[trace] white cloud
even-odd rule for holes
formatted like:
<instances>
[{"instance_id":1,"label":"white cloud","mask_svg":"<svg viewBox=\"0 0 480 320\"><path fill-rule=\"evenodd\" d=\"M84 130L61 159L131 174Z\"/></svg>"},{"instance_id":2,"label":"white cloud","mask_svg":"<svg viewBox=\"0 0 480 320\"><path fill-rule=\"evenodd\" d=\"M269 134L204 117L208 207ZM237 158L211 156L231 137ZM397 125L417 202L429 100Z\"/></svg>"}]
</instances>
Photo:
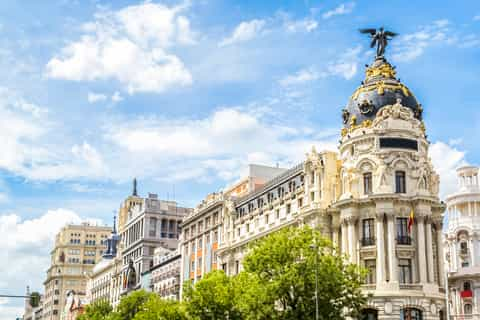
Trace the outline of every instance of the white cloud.
<instances>
[{"instance_id":1,"label":"white cloud","mask_svg":"<svg viewBox=\"0 0 480 320\"><path fill-rule=\"evenodd\" d=\"M420 27L416 32L402 35L393 44L393 60L400 62L406 62L411 61L421 56L425 51L427 49L434 46L450 45L467 46L472 46L477 44L478 39L474 38L469 38L452 28L451 23L446 19L441 19Z\"/></svg>"},{"instance_id":2,"label":"white cloud","mask_svg":"<svg viewBox=\"0 0 480 320\"><path fill-rule=\"evenodd\" d=\"M105 94L89 92L87 98L87 99L89 103L94 103L102 101L104 101L108 98L107 97Z\"/></svg>"},{"instance_id":3,"label":"white cloud","mask_svg":"<svg viewBox=\"0 0 480 320\"><path fill-rule=\"evenodd\" d=\"M456 169L461 166L467 164L465 157L465 152L459 150L453 146L440 141L439 141L430 145L430 155L435 169L440 176L440 195L443 200L448 195L454 193L458 189L457 184L457 180Z\"/></svg>"},{"instance_id":4,"label":"white cloud","mask_svg":"<svg viewBox=\"0 0 480 320\"><path fill-rule=\"evenodd\" d=\"M303 69L292 75L287 76L279 81L279 83L283 86L289 86L302 84L313 81L317 80L320 76L313 68L309 68L307 69Z\"/></svg>"},{"instance_id":5,"label":"white cloud","mask_svg":"<svg viewBox=\"0 0 480 320\"><path fill-rule=\"evenodd\" d=\"M116 93L115 91L111 98L112 102L116 103L121 101L125 99L121 96L120 92L116 91Z\"/></svg>"},{"instance_id":6,"label":"white cloud","mask_svg":"<svg viewBox=\"0 0 480 320\"><path fill-rule=\"evenodd\" d=\"M350 3L345 3L341 4L332 10L325 12L322 16L323 19L328 19L334 16L340 15L344 15L352 12L355 5L355 3L353 2L348 2Z\"/></svg>"},{"instance_id":7,"label":"white cloud","mask_svg":"<svg viewBox=\"0 0 480 320\"><path fill-rule=\"evenodd\" d=\"M473 20L476 21L480 21L480 15L477 15L473 17Z\"/></svg>"},{"instance_id":8,"label":"white cloud","mask_svg":"<svg viewBox=\"0 0 480 320\"><path fill-rule=\"evenodd\" d=\"M228 37L222 40L219 44L220 47L234 44L251 40L261 34L264 29L265 25L265 20L255 19L254 20L241 22L235 29L232 34Z\"/></svg>"},{"instance_id":9,"label":"white cloud","mask_svg":"<svg viewBox=\"0 0 480 320\"><path fill-rule=\"evenodd\" d=\"M9 293L18 294L25 292L25 288L28 284L32 290L44 292L42 282L45 278L45 274L50 262L50 251L53 247L54 239L57 232L67 223L79 223L83 220L76 213L70 210L60 208L55 210L49 210L41 216L36 218L22 220L22 218L16 214L8 214L0 215L0 232L4 238L0 245L0 257L1 261L8 262L8 266L2 269L0 276L0 281L1 287L8 288ZM17 301L10 300L5 302L0 303L0 319L14 319L23 313L23 308L15 307Z\"/></svg>"},{"instance_id":10,"label":"white cloud","mask_svg":"<svg viewBox=\"0 0 480 320\"><path fill-rule=\"evenodd\" d=\"M309 32L313 31L318 28L318 23L316 20L309 18L304 18L304 19L292 21L288 20L284 22L284 26L288 33L289 32L293 33L300 32Z\"/></svg>"},{"instance_id":11,"label":"white cloud","mask_svg":"<svg viewBox=\"0 0 480 320\"><path fill-rule=\"evenodd\" d=\"M232 175L238 176L241 169L247 165L249 159L263 159L270 165L280 162L291 165L303 160L303 155L315 144L319 149L326 148L335 150L335 139L316 139L310 131L271 122L271 113L260 113L255 110L247 111L236 108L223 108L202 119L185 119L179 120L156 118L131 120L110 124L105 137L112 145L120 148L119 154L131 155L132 159L123 159L127 162L131 160L136 162L129 167L122 163L124 175L127 170L142 170L142 174L148 173L163 179L212 178L218 177L223 178Z\"/></svg>"},{"instance_id":12,"label":"white cloud","mask_svg":"<svg viewBox=\"0 0 480 320\"><path fill-rule=\"evenodd\" d=\"M138 92L162 92L173 87L186 86L192 84L192 76L179 57L167 51L176 45L188 45L194 43L194 35L190 28L189 19L179 14L185 7L174 7L170 8L160 4L146 2L139 5L130 6L115 12L105 11L97 13L94 21L84 25L83 29L85 33L80 39L67 45L61 52L50 60L46 67L47 77L77 81L86 81L115 79L121 83L130 94Z\"/></svg>"}]
</instances>

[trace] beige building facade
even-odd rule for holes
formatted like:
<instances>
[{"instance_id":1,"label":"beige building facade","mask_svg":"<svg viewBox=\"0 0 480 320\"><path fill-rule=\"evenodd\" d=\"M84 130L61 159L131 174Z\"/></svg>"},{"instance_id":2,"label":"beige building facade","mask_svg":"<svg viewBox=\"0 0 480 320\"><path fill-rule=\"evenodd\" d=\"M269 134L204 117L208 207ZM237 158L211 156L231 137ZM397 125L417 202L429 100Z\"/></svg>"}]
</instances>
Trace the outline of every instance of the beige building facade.
<instances>
[{"instance_id":1,"label":"beige building facade","mask_svg":"<svg viewBox=\"0 0 480 320\"><path fill-rule=\"evenodd\" d=\"M109 227L96 226L86 223L79 225L67 225L56 235L54 248L51 252L51 264L47 271L47 277L44 283L45 292L43 302L43 319L50 320L58 320L63 319L68 292L74 291L76 296L81 300L86 299L86 288L88 277L87 275L91 272L96 262L100 260L105 248L105 242L112 229Z\"/></svg>"},{"instance_id":2,"label":"beige building facade","mask_svg":"<svg viewBox=\"0 0 480 320\"><path fill-rule=\"evenodd\" d=\"M480 193L479 168L474 166L465 166L457 169L458 183L458 190L447 197L448 227L446 231L445 246L446 267L448 276L448 293L451 319L480 319L480 206Z\"/></svg>"},{"instance_id":3,"label":"beige building facade","mask_svg":"<svg viewBox=\"0 0 480 320\"><path fill-rule=\"evenodd\" d=\"M217 211L220 219L214 226L221 236L216 239L215 267L223 269L230 276L242 271L242 261L250 242L286 226L309 225L317 228L337 246L352 262L366 267L370 271L363 288L365 293L371 295L363 312L365 319L400 319L404 320L443 319L445 315L445 298L442 228L444 205L438 198L439 178L428 155L429 144L422 116L423 109L410 90L396 78L396 70L382 57L378 57L367 67L365 79L351 97L342 113L343 122L338 153L312 150L301 164L280 173L255 188L235 197L227 197L221 193L202 203L185 223L182 245L183 279L197 280L207 272L203 258L205 242L204 220ZM414 213L411 226L408 218Z\"/></svg>"}]
</instances>

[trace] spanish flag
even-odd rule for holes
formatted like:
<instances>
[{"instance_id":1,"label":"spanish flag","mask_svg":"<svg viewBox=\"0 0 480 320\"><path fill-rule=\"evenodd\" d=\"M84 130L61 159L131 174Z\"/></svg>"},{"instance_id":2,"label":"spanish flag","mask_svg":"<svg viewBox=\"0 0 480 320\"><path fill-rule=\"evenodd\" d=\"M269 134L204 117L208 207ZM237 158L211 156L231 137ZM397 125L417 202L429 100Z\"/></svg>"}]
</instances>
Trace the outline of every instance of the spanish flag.
<instances>
[{"instance_id":1,"label":"spanish flag","mask_svg":"<svg viewBox=\"0 0 480 320\"><path fill-rule=\"evenodd\" d=\"M414 221L414 211L412 207L408 220L408 231L409 235L411 233L411 229L413 225Z\"/></svg>"}]
</instances>

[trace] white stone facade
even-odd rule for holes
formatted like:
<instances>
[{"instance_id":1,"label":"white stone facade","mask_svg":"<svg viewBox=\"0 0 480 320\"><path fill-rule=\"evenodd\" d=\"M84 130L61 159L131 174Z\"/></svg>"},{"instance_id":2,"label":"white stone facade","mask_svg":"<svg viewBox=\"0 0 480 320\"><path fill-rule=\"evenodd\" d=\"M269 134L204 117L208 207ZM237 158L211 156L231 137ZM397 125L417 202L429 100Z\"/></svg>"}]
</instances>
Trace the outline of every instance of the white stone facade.
<instances>
[{"instance_id":1,"label":"white stone facade","mask_svg":"<svg viewBox=\"0 0 480 320\"><path fill-rule=\"evenodd\" d=\"M457 169L458 181L458 191L447 197L448 226L445 239L446 268L448 273L450 314L451 319L480 319L480 257L479 253L480 247L480 200L479 167L467 166Z\"/></svg>"}]
</instances>

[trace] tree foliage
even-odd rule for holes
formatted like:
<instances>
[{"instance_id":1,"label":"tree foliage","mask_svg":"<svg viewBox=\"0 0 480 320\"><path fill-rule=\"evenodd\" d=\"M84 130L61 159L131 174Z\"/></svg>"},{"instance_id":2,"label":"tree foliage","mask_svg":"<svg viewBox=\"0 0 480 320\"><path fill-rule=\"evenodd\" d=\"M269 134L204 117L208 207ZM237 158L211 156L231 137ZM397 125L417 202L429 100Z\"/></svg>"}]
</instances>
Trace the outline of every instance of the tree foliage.
<instances>
[{"instance_id":1,"label":"tree foliage","mask_svg":"<svg viewBox=\"0 0 480 320\"><path fill-rule=\"evenodd\" d=\"M232 279L225 275L224 271L213 271L205 276L204 278L192 286L187 283L184 287L184 299L187 305L187 312L191 318L203 320L210 319L231 319L229 320L241 319L239 312L235 308L235 293Z\"/></svg>"},{"instance_id":2,"label":"tree foliage","mask_svg":"<svg viewBox=\"0 0 480 320\"><path fill-rule=\"evenodd\" d=\"M112 306L108 303L109 302L104 300L100 300L86 306L85 311L85 313L79 316L77 320L106 320L111 313L112 311Z\"/></svg>"},{"instance_id":3,"label":"tree foliage","mask_svg":"<svg viewBox=\"0 0 480 320\"><path fill-rule=\"evenodd\" d=\"M144 290L139 290L130 293L129 295L125 296L121 299L116 311L112 316L114 320L117 315L119 319L126 320L130 320L134 319L135 315L141 310L143 310L144 305L151 297L155 295L154 293L148 292Z\"/></svg>"},{"instance_id":4,"label":"tree foliage","mask_svg":"<svg viewBox=\"0 0 480 320\"><path fill-rule=\"evenodd\" d=\"M133 320L187 320L186 310L182 304L176 301L167 300L163 299L156 295L151 295L148 299L142 306L136 314Z\"/></svg>"}]
</instances>

